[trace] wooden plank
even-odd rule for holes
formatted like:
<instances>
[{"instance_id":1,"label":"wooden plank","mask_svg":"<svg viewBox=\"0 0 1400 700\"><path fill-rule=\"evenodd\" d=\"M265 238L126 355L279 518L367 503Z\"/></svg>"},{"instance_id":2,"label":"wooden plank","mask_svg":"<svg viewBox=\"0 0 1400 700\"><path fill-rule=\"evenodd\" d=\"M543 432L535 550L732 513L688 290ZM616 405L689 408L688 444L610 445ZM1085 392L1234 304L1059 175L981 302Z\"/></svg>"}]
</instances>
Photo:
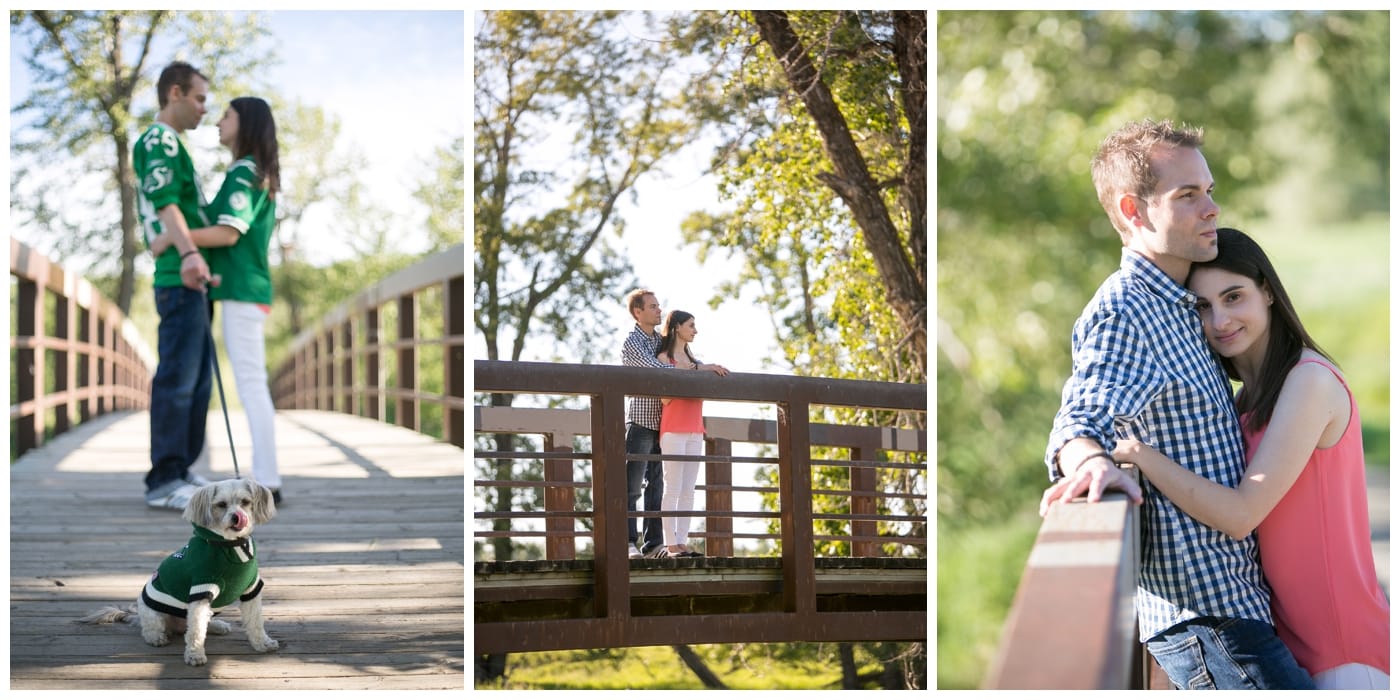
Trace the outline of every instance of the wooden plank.
<instances>
[{"instance_id":1,"label":"wooden plank","mask_svg":"<svg viewBox=\"0 0 1400 700\"><path fill-rule=\"evenodd\" d=\"M266 589L264 607L267 627L283 648L265 655L253 652L240 632L208 638L209 665L197 669L184 665L180 641L159 649L145 644L135 625L84 626L74 620L102 605L129 605L157 563L188 540L190 527L176 512L147 509L141 495L149 458L149 416L145 413L110 414L85 423L11 464L10 675L13 689L242 689L405 690L465 688L464 451L407 430L341 414L283 410L277 417L279 467L287 500L275 519L256 532ZM209 465L196 470L214 479L233 476L227 439L217 411L210 413ZM250 462L251 444L243 415L230 415L241 467ZM239 615L235 607L220 614L237 626Z\"/></svg>"}]
</instances>

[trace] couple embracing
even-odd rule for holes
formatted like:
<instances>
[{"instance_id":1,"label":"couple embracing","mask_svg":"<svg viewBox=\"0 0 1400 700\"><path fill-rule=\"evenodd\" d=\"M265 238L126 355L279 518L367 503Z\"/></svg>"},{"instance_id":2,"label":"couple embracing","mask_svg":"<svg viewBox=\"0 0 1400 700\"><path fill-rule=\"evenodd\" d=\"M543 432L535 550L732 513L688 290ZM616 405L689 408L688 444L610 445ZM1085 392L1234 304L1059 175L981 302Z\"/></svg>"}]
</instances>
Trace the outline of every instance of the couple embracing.
<instances>
[{"instance_id":1,"label":"couple embracing","mask_svg":"<svg viewBox=\"0 0 1400 700\"><path fill-rule=\"evenodd\" d=\"M675 309L664 317L656 295L648 289L635 289L624 299L635 324L622 346L621 359L625 366L708 371L724 377L729 371L721 365L701 363L689 348L697 333L694 315ZM626 414L626 450L628 454L698 456L704 453L703 401L699 399L628 396ZM643 497L644 511L691 511L700 461L672 460L660 461L631 460L627 461L628 511L635 511L638 498ZM690 515L644 517L642 541L639 545L636 518L628 517L629 558L699 557L688 545Z\"/></svg>"},{"instance_id":2,"label":"couple embracing","mask_svg":"<svg viewBox=\"0 0 1400 700\"><path fill-rule=\"evenodd\" d=\"M273 299L267 251L275 220L275 198L280 186L276 128L268 103L256 97L234 98L218 123L219 140L235 158L214 201L207 204L181 134L198 126L206 111L209 80L189 64L177 61L164 68L157 83L159 106L157 122L144 131L132 149L139 211L145 241L155 258L154 293L158 317L158 364L151 388L151 468L145 478L147 506L183 510L198 487L209 482L189 469L204 449L214 352L210 330L215 299L222 306L225 343L253 440L253 477L282 501L273 430L274 409L267 384L263 327Z\"/></svg>"},{"instance_id":3,"label":"couple embracing","mask_svg":"<svg viewBox=\"0 0 1400 700\"><path fill-rule=\"evenodd\" d=\"M1370 542L1359 414L1340 369L1307 334L1271 262L1257 243L1238 230L1218 227L1213 178L1201 152L1201 130L1146 120L1125 126L1104 140L1091 168L1098 197L1124 244L1120 268L1104 282L1075 325L1072 340L1073 366L1047 447L1046 461L1053 484L1042 497L1041 512L1084 493L1093 502L1107 489L1122 490L1136 503L1144 503L1142 557L1136 600L1141 640L1178 688L1389 688L1389 604L1378 582ZM1135 462L1147 481L1141 485L1116 465ZM1232 396L1229 379L1239 380L1242 389Z\"/></svg>"}]
</instances>

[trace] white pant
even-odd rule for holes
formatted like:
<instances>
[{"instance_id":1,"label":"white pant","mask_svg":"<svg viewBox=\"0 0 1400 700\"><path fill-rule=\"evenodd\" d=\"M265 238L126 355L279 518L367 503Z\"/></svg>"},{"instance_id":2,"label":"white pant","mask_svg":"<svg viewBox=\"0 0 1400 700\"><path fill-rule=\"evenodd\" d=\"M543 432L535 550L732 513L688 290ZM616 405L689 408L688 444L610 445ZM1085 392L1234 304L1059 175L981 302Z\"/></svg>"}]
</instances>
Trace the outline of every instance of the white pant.
<instances>
[{"instance_id":1,"label":"white pant","mask_svg":"<svg viewBox=\"0 0 1400 700\"><path fill-rule=\"evenodd\" d=\"M1349 663L1341 666L1326 670L1314 675L1313 678L1319 690L1334 689L1344 690L1349 689L1374 689L1385 690L1389 689L1389 677L1383 672L1376 668L1358 663Z\"/></svg>"},{"instance_id":2,"label":"white pant","mask_svg":"<svg viewBox=\"0 0 1400 700\"><path fill-rule=\"evenodd\" d=\"M264 326L266 314L257 304L225 300L220 302L224 342L234 375L239 398L246 414L253 443L252 476L257 482L269 488L281 488L281 479L278 471L275 442L274 409L269 389L265 359Z\"/></svg>"},{"instance_id":3,"label":"white pant","mask_svg":"<svg viewBox=\"0 0 1400 700\"><path fill-rule=\"evenodd\" d=\"M700 461L676 461L666 460L663 464L664 489L661 507L661 511L688 511L694 508L695 487ZM704 455L704 433L662 433L659 438L662 454L693 455ZM689 535L691 516L663 517L661 518L664 543L668 545L686 545Z\"/></svg>"}]
</instances>

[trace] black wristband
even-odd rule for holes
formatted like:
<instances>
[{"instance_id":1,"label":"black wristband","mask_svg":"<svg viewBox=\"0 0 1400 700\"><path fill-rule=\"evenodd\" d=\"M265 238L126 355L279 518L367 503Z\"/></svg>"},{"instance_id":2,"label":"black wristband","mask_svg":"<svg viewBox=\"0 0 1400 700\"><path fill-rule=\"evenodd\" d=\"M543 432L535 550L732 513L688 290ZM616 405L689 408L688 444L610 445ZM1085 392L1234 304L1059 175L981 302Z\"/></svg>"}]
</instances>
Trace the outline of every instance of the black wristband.
<instances>
[{"instance_id":1,"label":"black wristband","mask_svg":"<svg viewBox=\"0 0 1400 700\"><path fill-rule=\"evenodd\" d=\"M1084 458L1076 465L1075 470L1076 472L1084 466L1089 461L1098 457L1105 457L1116 464L1116 462L1110 453L1104 450L1100 450L1089 455Z\"/></svg>"},{"instance_id":2,"label":"black wristband","mask_svg":"<svg viewBox=\"0 0 1400 700\"><path fill-rule=\"evenodd\" d=\"M198 254L199 250L195 248L180 255L180 259L182 260L191 255Z\"/></svg>"}]
</instances>

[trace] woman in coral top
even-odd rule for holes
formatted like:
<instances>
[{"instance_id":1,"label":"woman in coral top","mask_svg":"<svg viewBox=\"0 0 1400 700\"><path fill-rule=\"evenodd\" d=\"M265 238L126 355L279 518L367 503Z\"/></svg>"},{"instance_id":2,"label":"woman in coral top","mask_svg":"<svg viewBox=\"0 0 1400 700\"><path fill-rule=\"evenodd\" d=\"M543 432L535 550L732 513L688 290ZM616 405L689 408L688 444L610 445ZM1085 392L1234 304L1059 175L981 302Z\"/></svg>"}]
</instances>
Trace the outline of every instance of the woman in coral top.
<instances>
[{"instance_id":1,"label":"woman in coral top","mask_svg":"<svg viewBox=\"0 0 1400 700\"><path fill-rule=\"evenodd\" d=\"M1136 463L1151 483L1191 516L1231 537L1243 538L1257 528L1261 565L1273 593L1272 611L1279 635L1321 689L1389 689L1389 604L1378 583L1371 544L1359 414L1354 399L1339 370L1306 333L1269 259L1256 243L1238 230L1218 230L1218 256L1212 261L1194 264L1186 285L1195 294L1205 336L1231 376L1243 385L1236 396L1246 445L1247 469L1236 488L1225 487L1180 467L1154 449L1132 439L1119 442L1113 456L1119 461Z\"/></svg>"},{"instance_id":2,"label":"woman in coral top","mask_svg":"<svg viewBox=\"0 0 1400 700\"><path fill-rule=\"evenodd\" d=\"M653 557L702 557L687 546L691 516L666 516L665 512L690 511L693 507L700 461L664 460L663 465L664 488L661 507L664 546L654 550ZM687 398L661 398L663 406L659 434L661 452L666 455L702 455L704 450L703 400ZM690 344L698 333L693 315L680 310L672 310L663 324L662 339L657 355L658 359L679 369L697 369L700 363L691 352Z\"/></svg>"}]
</instances>

